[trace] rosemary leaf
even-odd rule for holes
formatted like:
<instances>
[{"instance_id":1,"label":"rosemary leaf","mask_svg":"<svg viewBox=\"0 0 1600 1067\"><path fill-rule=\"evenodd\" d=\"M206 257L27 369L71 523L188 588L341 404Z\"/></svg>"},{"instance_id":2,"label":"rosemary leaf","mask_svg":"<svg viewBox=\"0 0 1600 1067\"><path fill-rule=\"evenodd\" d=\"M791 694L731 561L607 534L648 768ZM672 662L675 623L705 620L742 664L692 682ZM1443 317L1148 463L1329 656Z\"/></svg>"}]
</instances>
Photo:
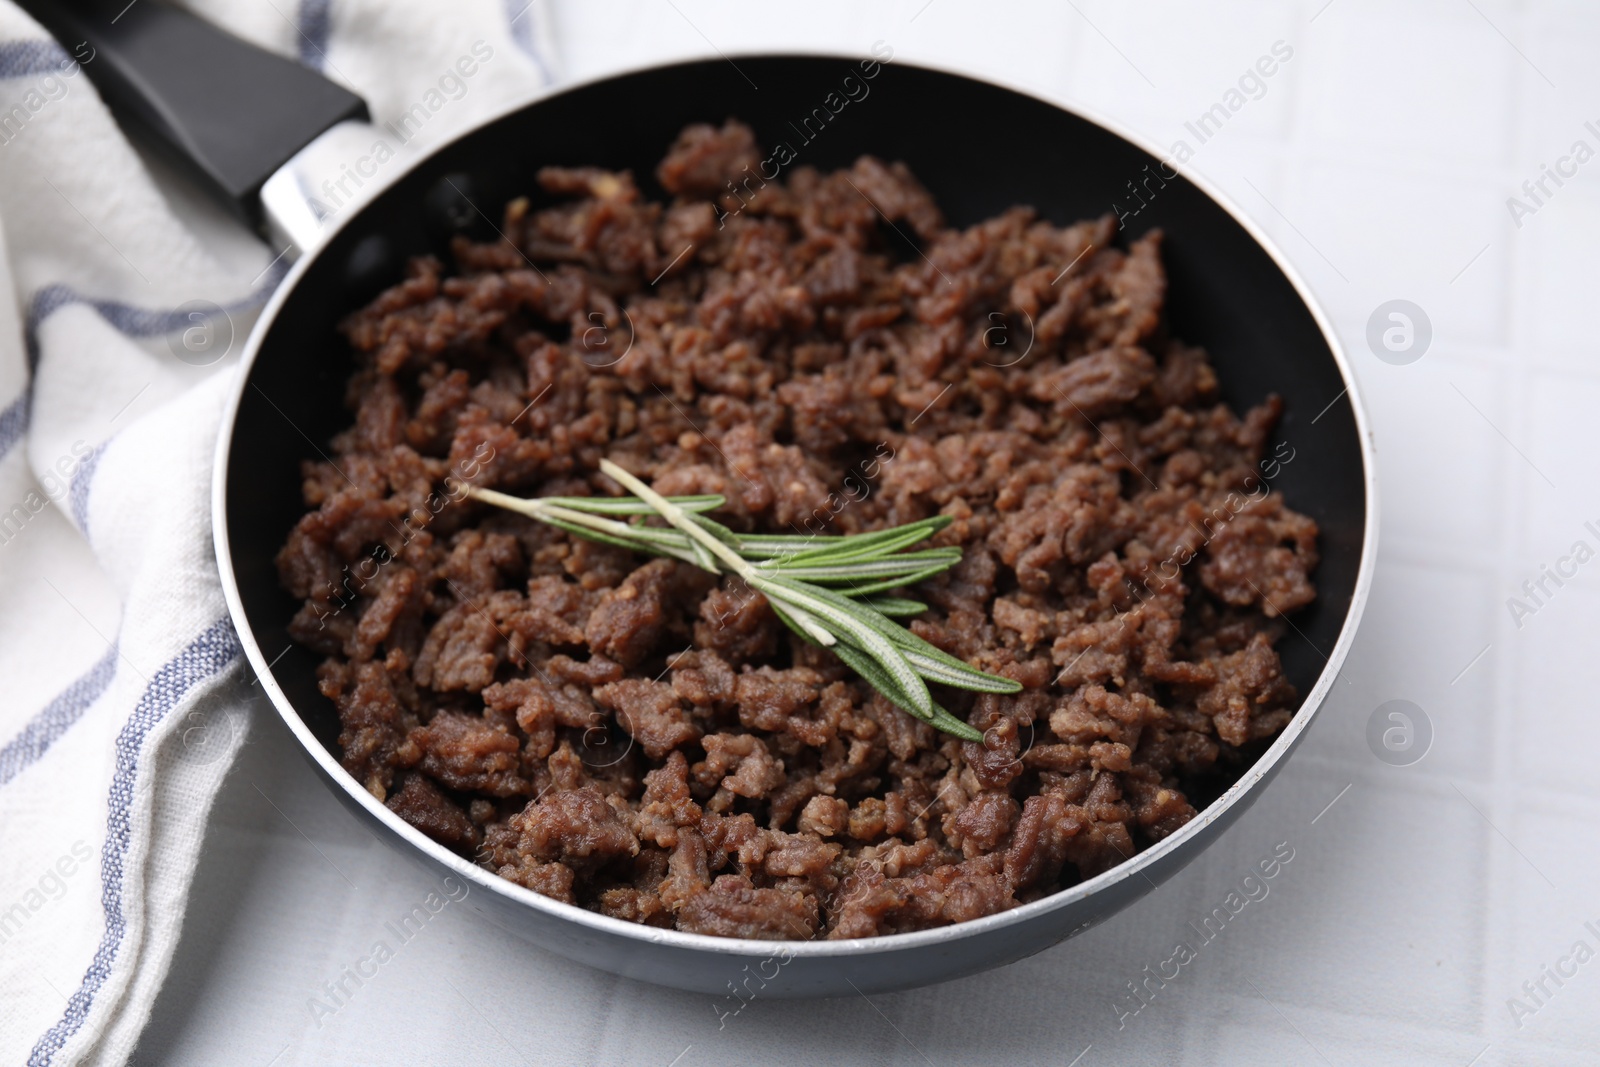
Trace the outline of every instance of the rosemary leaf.
<instances>
[{"instance_id":1,"label":"rosemary leaf","mask_svg":"<svg viewBox=\"0 0 1600 1067\"><path fill-rule=\"evenodd\" d=\"M839 640L848 642L874 657L912 704L906 710L932 715L933 701L921 677L877 627L874 620L865 617L858 604L842 609L816 595L824 591L794 583L783 583L770 579L756 578L753 586L771 599L779 599L806 611L828 627Z\"/></svg>"},{"instance_id":2,"label":"rosemary leaf","mask_svg":"<svg viewBox=\"0 0 1600 1067\"><path fill-rule=\"evenodd\" d=\"M802 610L791 606L785 606L778 602L769 599L769 605L777 616L785 625L808 643L825 647L836 647L838 642L810 616Z\"/></svg>"},{"instance_id":3,"label":"rosemary leaf","mask_svg":"<svg viewBox=\"0 0 1600 1067\"><path fill-rule=\"evenodd\" d=\"M707 548L699 542L691 542L691 548L694 562L703 569L713 574L718 574L722 573L715 558Z\"/></svg>"},{"instance_id":4,"label":"rosemary leaf","mask_svg":"<svg viewBox=\"0 0 1600 1067\"><path fill-rule=\"evenodd\" d=\"M738 534L742 554L752 560L788 559L799 553L821 545L835 543L842 539L831 535L772 535Z\"/></svg>"},{"instance_id":5,"label":"rosemary leaf","mask_svg":"<svg viewBox=\"0 0 1600 1067\"><path fill-rule=\"evenodd\" d=\"M970 742L983 743L983 734L969 724L957 718L935 702L933 717L928 721L937 729Z\"/></svg>"},{"instance_id":6,"label":"rosemary leaf","mask_svg":"<svg viewBox=\"0 0 1600 1067\"><path fill-rule=\"evenodd\" d=\"M970 690L1000 693L1018 692L1022 686L1013 680L987 674L947 653L886 617L874 618L871 613L863 613L862 620L876 628L881 635L901 647L901 655L917 673L931 680ZM810 592L816 597L842 610L861 607L831 590L812 588Z\"/></svg>"},{"instance_id":7,"label":"rosemary leaf","mask_svg":"<svg viewBox=\"0 0 1600 1067\"><path fill-rule=\"evenodd\" d=\"M924 540L953 521L949 516L936 516L928 519L898 527L843 538L833 543L798 552L787 558L786 562L793 563L827 561L845 561L862 558L876 558Z\"/></svg>"},{"instance_id":8,"label":"rosemary leaf","mask_svg":"<svg viewBox=\"0 0 1600 1067\"><path fill-rule=\"evenodd\" d=\"M872 658L850 646L841 644L834 649L836 655L882 693L893 703L913 716L963 740L982 743L982 734L972 726L958 719L937 703L933 704L928 714L924 715L910 709L906 700L895 697L893 681L883 675L880 667Z\"/></svg>"},{"instance_id":9,"label":"rosemary leaf","mask_svg":"<svg viewBox=\"0 0 1600 1067\"><path fill-rule=\"evenodd\" d=\"M946 569L958 561L944 558L920 559L921 553L908 553L901 557L866 561L853 564L831 562L825 565L793 566L786 563L763 563L763 569L770 569L785 576L813 582L853 582L861 578L886 578L920 573L937 565L940 570Z\"/></svg>"},{"instance_id":10,"label":"rosemary leaf","mask_svg":"<svg viewBox=\"0 0 1600 1067\"><path fill-rule=\"evenodd\" d=\"M1013 680L986 674L964 664L965 669L952 669L940 660L912 649L902 649L901 655L923 677L927 680L971 691L1005 694L1017 692L1022 687Z\"/></svg>"},{"instance_id":11,"label":"rosemary leaf","mask_svg":"<svg viewBox=\"0 0 1600 1067\"><path fill-rule=\"evenodd\" d=\"M907 617L920 614L927 610L927 605L918 601L894 597L869 597L861 599L860 603L888 617Z\"/></svg>"},{"instance_id":12,"label":"rosemary leaf","mask_svg":"<svg viewBox=\"0 0 1600 1067\"><path fill-rule=\"evenodd\" d=\"M935 565L902 577L883 580L863 586L852 585L847 591L851 596L860 597L912 585L941 573L948 568L948 565Z\"/></svg>"},{"instance_id":13,"label":"rosemary leaf","mask_svg":"<svg viewBox=\"0 0 1600 1067\"><path fill-rule=\"evenodd\" d=\"M690 550L686 548L680 550L663 545L647 546L639 542L545 515L542 519L546 524L583 538L633 551L646 551L656 554L669 556L698 565L698 561Z\"/></svg>"},{"instance_id":14,"label":"rosemary leaf","mask_svg":"<svg viewBox=\"0 0 1600 1067\"><path fill-rule=\"evenodd\" d=\"M627 515L654 516L658 513L647 503L636 497L545 497L539 499L546 504L603 515ZM668 497L671 502L686 511L697 512L713 511L726 505L726 497L708 494L692 496Z\"/></svg>"}]
</instances>

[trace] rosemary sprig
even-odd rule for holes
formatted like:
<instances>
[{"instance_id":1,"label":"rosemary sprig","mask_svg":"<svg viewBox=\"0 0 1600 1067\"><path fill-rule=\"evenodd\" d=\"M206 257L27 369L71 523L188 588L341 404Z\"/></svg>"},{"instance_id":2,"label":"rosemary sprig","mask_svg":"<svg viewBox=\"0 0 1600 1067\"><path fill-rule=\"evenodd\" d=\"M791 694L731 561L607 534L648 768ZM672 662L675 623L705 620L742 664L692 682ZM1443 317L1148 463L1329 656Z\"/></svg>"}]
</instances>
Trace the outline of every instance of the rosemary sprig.
<instances>
[{"instance_id":1,"label":"rosemary sprig","mask_svg":"<svg viewBox=\"0 0 1600 1067\"><path fill-rule=\"evenodd\" d=\"M689 562L714 574L731 573L765 596L779 618L806 641L832 649L841 660L899 708L945 732L969 741L982 741L981 733L934 702L927 681L980 692L1011 693L1022 688L1018 682L982 672L928 643L893 620L925 611L921 602L884 594L938 574L960 561L961 549L950 547L907 551L950 524L950 517L939 516L885 530L845 537L738 534L704 515L726 504L724 497L713 495L664 497L612 462L602 459L600 469L634 495L620 498L554 497L527 499L465 485L466 495L595 541ZM668 527L646 526L642 519L654 515L665 521Z\"/></svg>"}]
</instances>

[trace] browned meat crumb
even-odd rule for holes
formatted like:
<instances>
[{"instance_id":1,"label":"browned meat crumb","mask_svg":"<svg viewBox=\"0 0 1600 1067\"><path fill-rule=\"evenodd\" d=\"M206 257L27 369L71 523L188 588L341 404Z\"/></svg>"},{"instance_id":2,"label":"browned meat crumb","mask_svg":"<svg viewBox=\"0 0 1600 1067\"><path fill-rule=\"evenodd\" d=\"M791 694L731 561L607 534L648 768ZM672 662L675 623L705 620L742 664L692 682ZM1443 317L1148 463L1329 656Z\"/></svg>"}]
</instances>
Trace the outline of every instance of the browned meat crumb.
<instances>
[{"instance_id":1,"label":"browned meat crumb","mask_svg":"<svg viewBox=\"0 0 1600 1067\"><path fill-rule=\"evenodd\" d=\"M456 242L453 268L428 258L344 325L359 367L348 387L353 423L303 475L307 510L277 558L285 589L304 601L291 632L322 655L321 690L339 709L344 767L404 820L510 880L551 897L631 921L703 934L778 939L875 936L958 922L1011 908L1103 871L1180 828L1287 723L1298 701L1275 652L1280 617L1313 601L1318 532L1258 476L1281 404L1273 397L1241 418L1221 403L1206 353L1167 336L1159 233L1117 249L1109 218L1058 227L1019 207L965 229L947 227L934 201L904 166L864 157L846 172L750 179L763 156L748 128L735 122L686 128L655 174L674 201L650 203L630 176L586 167L544 169L538 180L556 207L508 206L500 243ZM940 691L939 700L986 734L982 744L960 742L898 712L826 652L798 642L750 589L675 561L646 559L449 496L449 475L521 495L616 492L595 470L609 456L669 492L724 494L723 522L757 531L858 532L942 513L955 519L938 540L964 550L959 567L908 592L931 606L910 625L929 642L1025 686L1011 697ZM1036 331L1027 359L994 344L997 321L1019 331L1026 315Z\"/></svg>"}]
</instances>

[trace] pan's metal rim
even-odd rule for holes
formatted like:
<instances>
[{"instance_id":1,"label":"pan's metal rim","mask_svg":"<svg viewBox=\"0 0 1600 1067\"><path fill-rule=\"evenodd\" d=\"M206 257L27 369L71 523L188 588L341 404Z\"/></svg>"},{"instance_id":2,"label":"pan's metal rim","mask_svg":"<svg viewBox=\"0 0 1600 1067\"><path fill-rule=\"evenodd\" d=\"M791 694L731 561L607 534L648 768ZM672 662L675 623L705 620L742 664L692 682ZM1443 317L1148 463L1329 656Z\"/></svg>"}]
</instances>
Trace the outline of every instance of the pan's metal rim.
<instances>
[{"instance_id":1,"label":"pan's metal rim","mask_svg":"<svg viewBox=\"0 0 1600 1067\"><path fill-rule=\"evenodd\" d=\"M1348 655L1370 594L1377 554L1378 488L1373 439L1352 368L1331 320L1297 270L1267 234L1223 192L1202 175L1184 171L1184 176L1232 217L1268 255L1313 317L1338 367L1356 425L1363 465L1366 517L1357 576L1343 626L1321 673L1293 719L1249 771L1183 828L1136 856L1097 876L1039 900L991 916L924 931L836 941L763 941L668 931L616 919L544 897L466 861L400 819L346 773L309 730L271 673L271 666L250 629L234 575L226 519L226 479L234 428L251 368L280 309L328 241L294 263L256 321L236 369L237 376L219 426L213 477L213 535L224 595L245 654L284 723L327 777L395 834L476 887L605 934L642 942L733 957L770 956L774 951L815 958L868 956L976 937L1076 903L1109 886L1144 873L1229 811L1278 766L1298 743L1331 690ZM350 206L327 237L344 228L393 183L464 138L510 114L600 82L659 69L715 61L715 57L685 56L606 72L539 95L487 117L410 161L369 198ZM894 63L999 87L1060 109L1096 125L1159 159L1167 158L1159 146L1090 107L1053 98L1032 87L948 62L909 62L894 57ZM754 59L808 58L850 61L868 58L830 50L798 48L782 52L761 50L735 51L731 57Z\"/></svg>"}]
</instances>

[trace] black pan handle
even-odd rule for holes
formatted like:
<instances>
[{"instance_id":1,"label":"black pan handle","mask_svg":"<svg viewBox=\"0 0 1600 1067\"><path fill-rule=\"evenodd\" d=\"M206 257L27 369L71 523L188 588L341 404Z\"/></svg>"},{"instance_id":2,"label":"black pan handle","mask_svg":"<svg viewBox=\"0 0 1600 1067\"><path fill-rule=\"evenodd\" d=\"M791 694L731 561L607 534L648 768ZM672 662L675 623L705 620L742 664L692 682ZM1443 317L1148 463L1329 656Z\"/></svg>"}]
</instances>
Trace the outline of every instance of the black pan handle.
<instances>
[{"instance_id":1,"label":"black pan handle","mask_svg":"<svg viewBox=\"0 0 1600 1067\"><path fill-rule=\"evenodd\" d=\"M343 120L369 118L363 99L294 62L251 45L186 12L153 0L18 0L84 67L102 97L120 118L130 118L151 132L242 218L256 226L263 221L258 193L266 179L319 134Z\"/></svg>"}]
</instances>

